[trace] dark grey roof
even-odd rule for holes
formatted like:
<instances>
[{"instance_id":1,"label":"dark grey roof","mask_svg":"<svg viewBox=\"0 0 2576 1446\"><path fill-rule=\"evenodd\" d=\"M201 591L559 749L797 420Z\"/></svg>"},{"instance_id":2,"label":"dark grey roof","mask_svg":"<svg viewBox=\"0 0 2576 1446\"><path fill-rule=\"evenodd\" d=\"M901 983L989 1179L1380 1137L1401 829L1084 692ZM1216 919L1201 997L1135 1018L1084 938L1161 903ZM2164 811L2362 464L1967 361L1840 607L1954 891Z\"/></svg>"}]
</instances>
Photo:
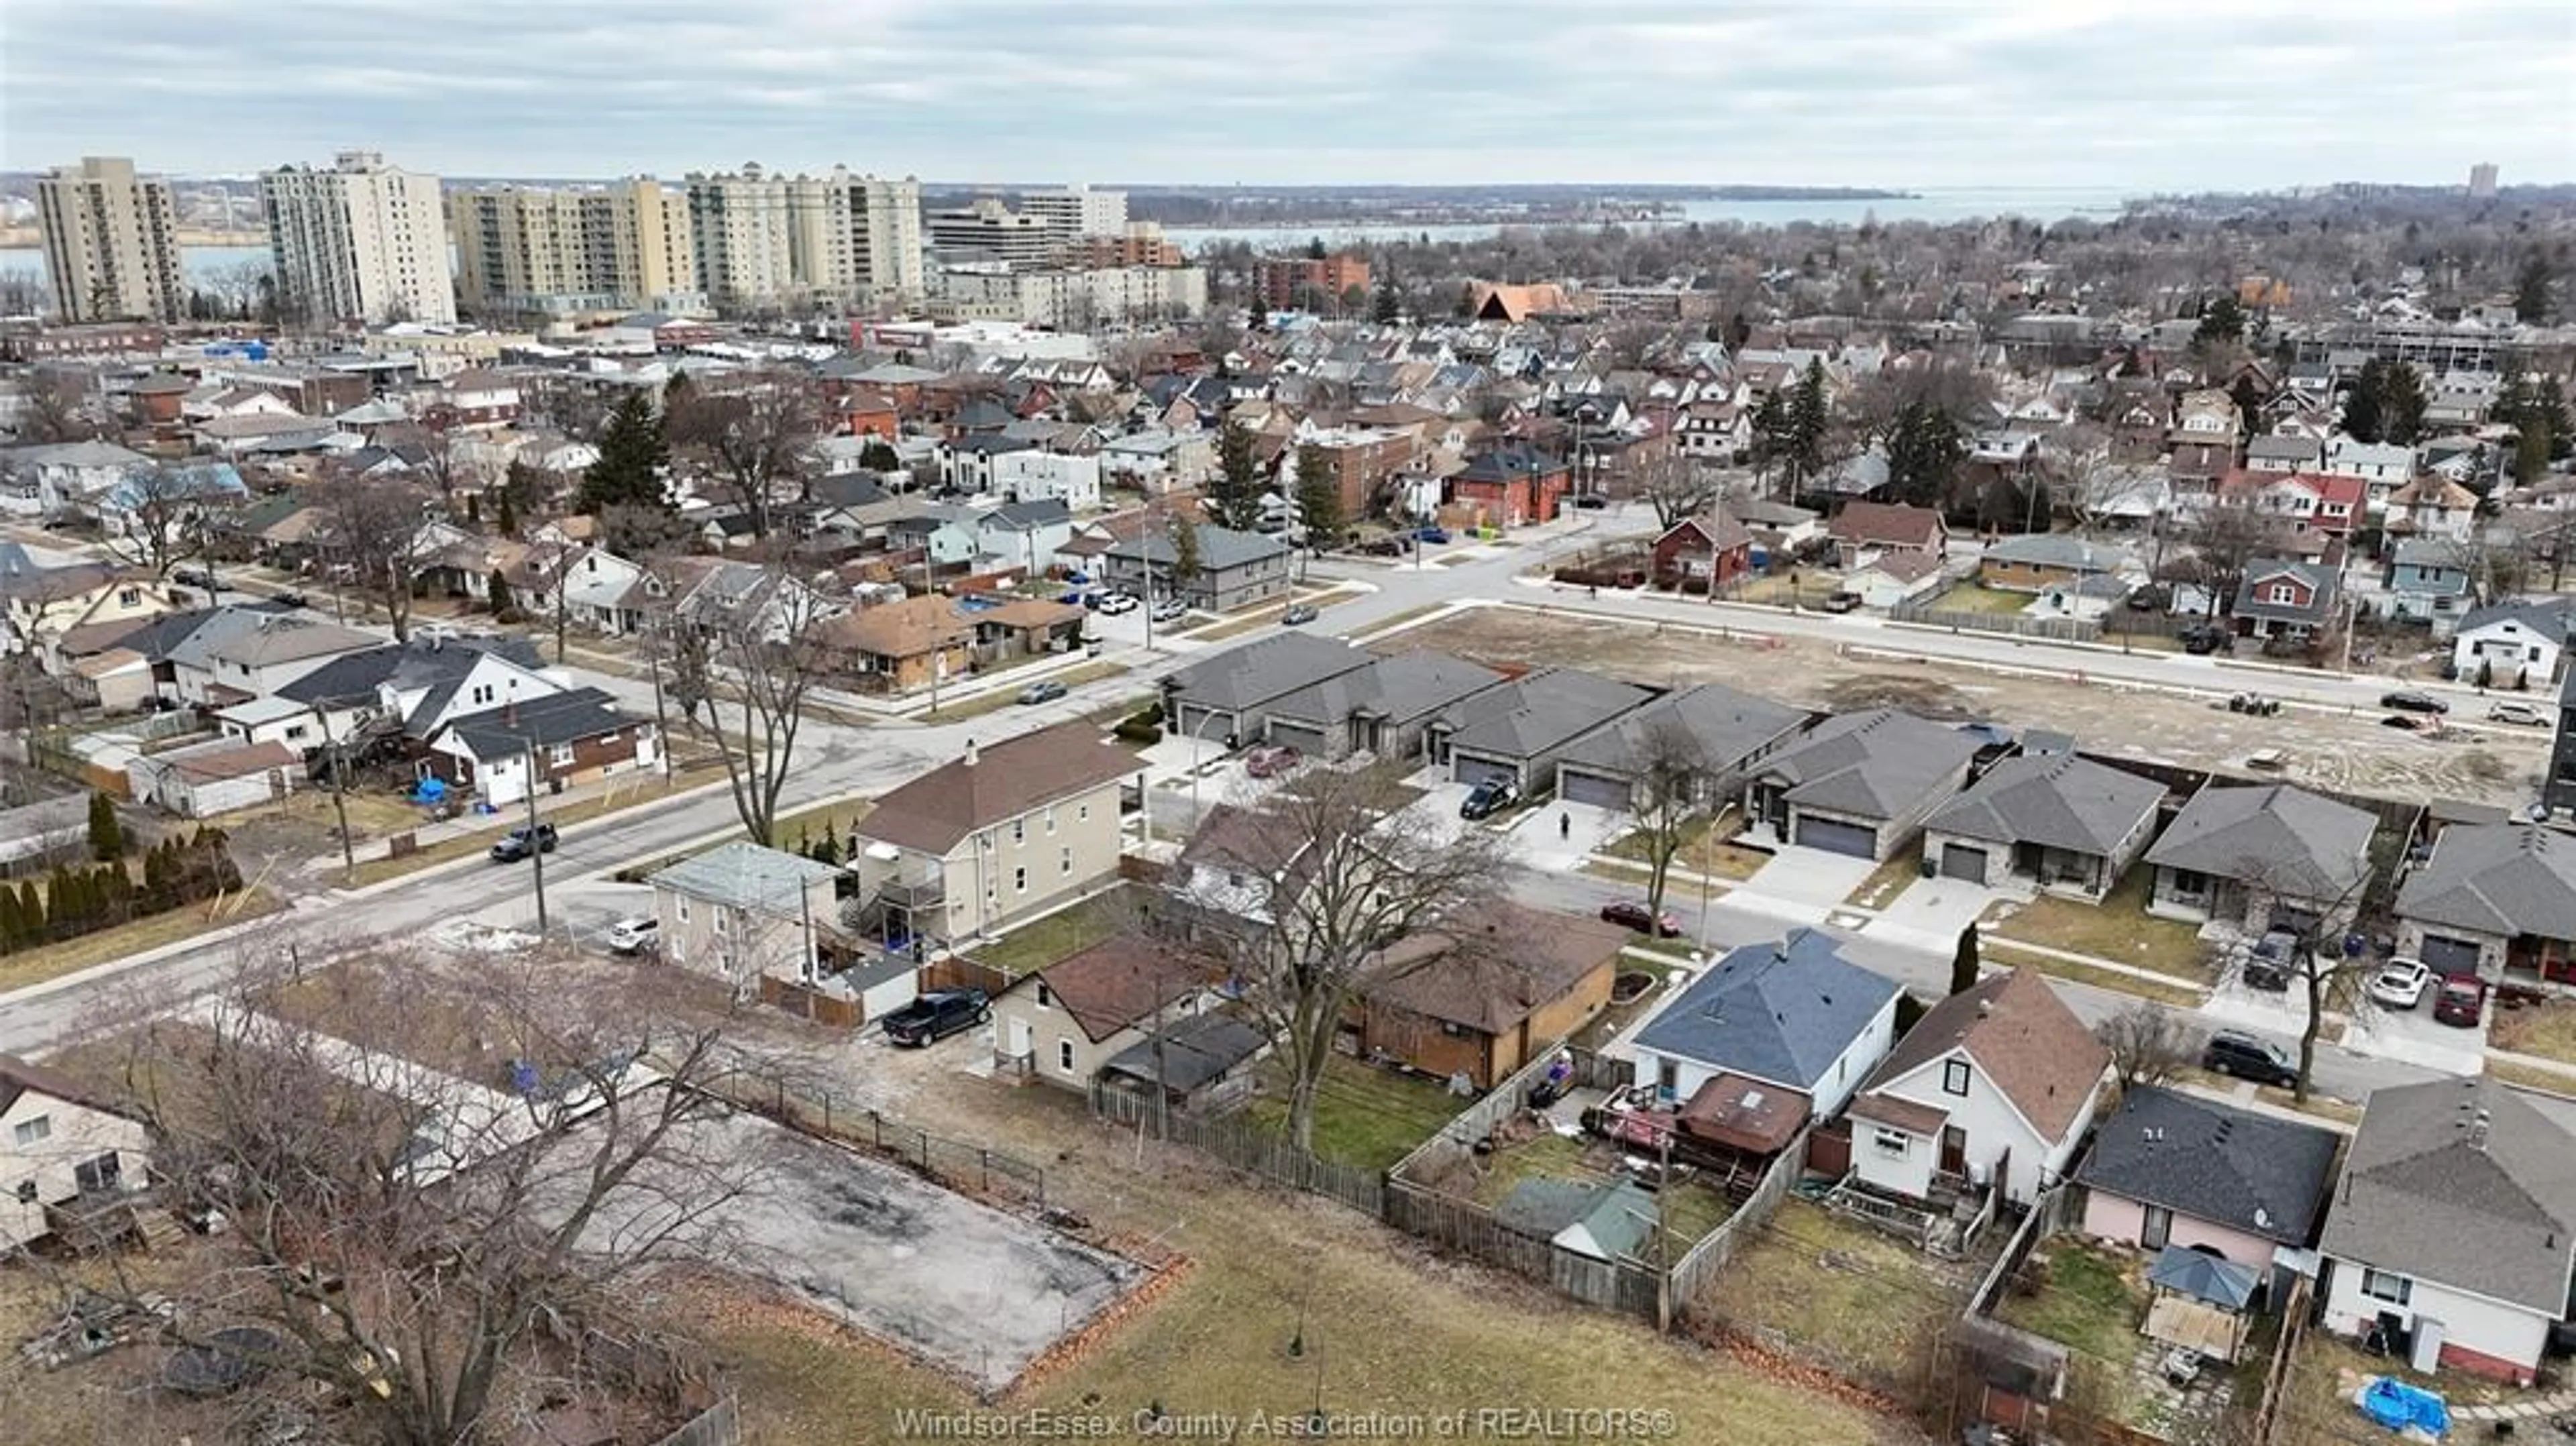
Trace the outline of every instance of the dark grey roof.
<instances>
[{"instance_id":1,"label":"dark grey roof","mask_svg":"<svg viewBox=\"0 0 2576 1446\"><path fill-rule=\"evenodd\" d=\"M2424 1279L2559 1318L2567 1307L2572 1255L2576 1255L2576 1140L2511 1089L2487 1077L2470 1077L2379 1089L2370 1096L2319 1246L2326 1255Z\"/></svg>"},{"instance_id":2,"label":"dark grey roof","mask_svg":"<svg viewBox=\"0 0 2576 1446\"><path fill-rule=\"evenodd\" d=\"M969 453L995 455L1037 450L1035 442L1024 438L1011 436L999 431L969 433L949 440L943 444L951 453ZM966 414L961 413L961 426L966 424Z\"/></svg>"},{"instance_id":3,"label":"dark grey roof","mask_svg":"<svg viewBox=\"0 0 2576 1446\"><path fill-rule=\"evenodd\" d=\"M2563 598L2505 600L2473 609L2459 620L2454 636L2464 635L2489 626L2510 621L2555 643L2563 644L2572 629L2576 629L2576 600Z\"/></svg>"},{"instance_id":4,"label":"dark grey roof","mask_svg":"<svg viewBox=\"0 0 2576 1446\"><path fill-rule=\"evenodd\" d=\"M1664 697L1575 742L1561 756L1561 762L1601 773L1632 777L1650 741L1663 729L1676 726L1695 746L1698 766L1711 775L1723 775L1805 725L1807 715L1801 711L1712 682Z\"/></svg>"},{"instance_id":5,"label":"dark grey roof","mask_svg":"<svg viewBox=\"0 0 2576 1446\"><path fill-rule=\"evenodd\" d=\"M1574 669L1554 668L1533 672L1505 684L1470 695L1443 712L1441 721L1450 728L1450 746L1502 758L1527 759L1538 757L1642 705L1656 696L1650 689Z\"/></svg>"},{"instance_id":6,"label":"dark grey roof","mask_svg":"<svg viewBox=\"0 0 2576 1446\"><path fill-rule=\"evenodd\" d=\"M1212 572L1222 572L1242 565L1287 555L1287 545L1279 539L1254 532L1234 530L1203 523L1197 525L1201 566ZM1108 556L1139 560L1157 566L1169 566L1175 559L1168 535L1158 527L1136 538L1113 543L1107 550Z\"/></svg>"},{"instance_id":7,"label":"dark grey roof","mask_svg":"<svg viewBox=\"0 0 2576 1446\"><path fill-rule=\"evenodd\" d=\"M2368 812L2284 785L2243 787L2205 787L2191 799L2146 856L2149 863L2238 880L2261 879L2279 892L2296 897L2335 900L2356 889L2368 870L2367 850L2378 821Z\"/></svg>"},{"instance_id":8,"label":"dark grey roof","mask_svg":"<svg viewBox=\"0 0 2576 1446\"><path fill-rule=\"evenodd\" d=\"M335 703L374 698L381 686L390 683L400 691L463 679L486 653L532 672L544 664L530 641L516 636L462 640L411 639L407 644L391 644L342 656L277 689L277 695L299 703Z\"/></svg>"},{"instance_id":9,"label":"dark grey roof","mask_svg":"<svg viewBox=\"0 0 2576 1446\"><path fill-rule=\"evenodd\" d=\"M2231 610L2235 616L2287 622L2316 624L2329 617L2340 602L2340 571L2324 564L2293 560L2267 559L2248 564L2238 585ZM2264 601L2268 584L2287 575L2306 584L2312 601L2306 607Z\"/></svg>"},{"instance_id":10,"label":"dark grey roof","mask_svg":"<svg viewBox=\"0 0 2576 1446\"><path fill-rule=\"evenodd\" d=\"M1836 939L1814 929L1793 930L1783 941L1739 946L1702 974L1643 1028L1634 1041L1637 1047L1812 1093L1845 1051L1895 995L1900 986L1841 957Z\"/></svg>"},{"instance_id":11,"label":"dark grey roof","mask_svg":"<svg viewBox=\"0 0 2576 1446\"><path fill-rule=\"evenodd\" d=\"M1269 710L1274 717L1330 725L1357 714L1402 722L1424 717L1505 680L1503 673L1457 657L1427 649L1376 659L1365 666L1325 680L1278 700Z\"/></svg>"},{"instance_id":12,"label":"dark grey roof","mask_svg":"<svg viewBox=\"0 0 2576 1446\"><path fill-rule=\"evenodd\" d=\"M1952 777L1967 765L1981 745L1975 735L1894 710L1879 709L1834 717L1817 726L1798 746L1765 762L1762 773L1788 781L1787 802L1862 818L1885 819L1904 815L1928 794L1949 789Z\"/></svg>"},{"instance_id":13,"label":"dark grey roof","mask_svg":"<svg viewBox=\"0 0 2576 1446\"><path fill-rule=\"evenodd\" d=\"M454 719L443 731L455 734L478 758L489 759L506 756L529 747L547 747L599 736L637 722L616 708L610 695L596 688L581 688L515 703Z\"/></svg>"},{"instance_id":14,"label":"dark grey roof","mask_svg":"<svg viewBox=\"0 0 2576 1446\"><path fill-rule=\"evenodd\" d=\"M2400 917L2506 936L2526 934L2548 939L2576 940L2576 840L2550 828L2515 822L2478 825L2454 824L2441 831L2430 857L2411 871L2398 893L2395 910Z\"/></svg>"},{"instance_id":15,"label":"dark grey roof","mask_svg":"<svg viewBox=\"0 0 2576 1446\"><path fill-rule=\"evenodd\" d=\"M2147 1278L2149 1285L2163 1291L2180 1294L2232 1313L2242 1311L2249 1305L2268 1271L2246 1263L2238 1263L2189 1246L2168 1244L2150 1265Z\"/></svg>"},{"instance_id":16,"label":"dark grey roof","mask_svg":"<svg viewBox=\"0 0 2576 1446\"><path fill-rule=\"evenodd\" d=\"M884 502L889 495L873 472L861 471L820 476L812 481L813 498L827 506L844 508L871 505Z\"/></svg>"},{"instance_id":17,"label":"dark grey roof","mask_svg":"<svg viewBox=\"0 0 2576 1446\"><path fill-rule=\"evenodd\" d=\"M2335 1132L2156 1086L2131 1086L2115 1112L2099 1127L2093 1147L2074 1178L2090 1188L2294 1247L2308 1246L2322 1215L2340 1142Z\"/></svg>"},{"instance_id":18,"label":"dark grey roof","mask_svg":"<svg viewBox=\"0 0 2576 1446\"><path fill-rule=\"evenodd\" d=\"M2313 463L2323 459L2323 444L2316 438L2278 435L2261 435L2253 438L2247 443L2247 461L2268 460Z\"/></svg>"},{"instance_id":19,"label":"dark grey roof","mask_svg":"<svg viewBox=\"0 0 2576 1446\"><path fill-rule=\"evenodd\" d=\"M1101 1070L1150 1083L1156 1079L1158 1061L1165 1088L1186 1093L1219 1078L1260 1052L1268 1043L1266 1034L1228 1015L1210 1012L1189 1018L1162 1030L1160 1049L1152 1036L1114 1055Z\"/></svg>"},{"instance_id":20,"label":"dark grey roof","mask_svg":"<svg viewBox=\"0 0 2576 1446\"><path fill-rule=\"evenodd\" d=\"M1926 821L1926 829L2007 844L2026 842L2106 857L2153 815L2166 790L2160 783L2069 753L2015 756L2000 761L1964 793L1939 807Z\"/></svg>"},{"instance_id":21,"label":"dark grey roof","mask_svg":"<svg viewBox=\"0 0 2576 1446\"><path fill-rule=\"evenodd\" d=\"M1371 663L1371 655L1347 643L1309 633L1286 631L1181 669L1166 679L1166 690L1183 702L1227 711L1260 705Z\"/></svg>"},{"instance_id":22,"label":"dark grey roof","mask_svg":"<svg viewBox=\"0 0 2576 1446\"><path fill-rule=\"evenodd\" d=\"M2087 572L2109 572L2131 564L2132 559L2124 552L2069 533L2031 533L2005 538L1986 548L1982 557L2025 564Z\"/></svg>"},{"instance_id":23,"label":"dark grey roof","mask_svg":"<svg viewBox=\"0 0 2576 1446\"><path fill-rule=\"evenodd\" d=\"M983 519L988 525L996 524L1015 530L1026 531L1044 527L1070 524L1071 512L1067 503L1060 498L1047 497L1007 503L991 510Z\"/></svg>"}]
</instances>

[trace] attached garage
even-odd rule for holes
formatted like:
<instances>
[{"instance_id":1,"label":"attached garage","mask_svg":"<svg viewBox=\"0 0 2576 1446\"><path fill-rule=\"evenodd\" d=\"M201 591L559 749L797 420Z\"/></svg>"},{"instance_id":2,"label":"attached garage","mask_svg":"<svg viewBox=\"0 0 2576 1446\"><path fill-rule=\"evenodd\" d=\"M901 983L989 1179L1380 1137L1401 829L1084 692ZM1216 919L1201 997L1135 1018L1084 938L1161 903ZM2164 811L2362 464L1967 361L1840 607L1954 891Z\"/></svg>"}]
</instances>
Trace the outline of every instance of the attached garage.
<instances>
[{"instance_id":1,"label":"attached garage","mask_svg":"<svg viewBox=\"0 0 2576 1446\"><path fill-rule=\"evenodd\" d=\"M1274 718L1267 725L1267 739L1271 744L1292 747L1309 758L1327 757L1325 729L1319 725L1296 723Z\"/></svg>"},{"instance_id":2,"label":"attached garage","mask_svg":"<svg viewBox=\"0 0 2576 1446\"><path fill-rule=\"evenodd\" d=\"M2420 955L2423 963L2438 976L2475 974L2479 969L2481 948L2474 940L2428 933L2421 936Z\"/></svg>"},{"instance_id":3,"label":"attached garage","mask_svg":"<svg viewBox=\"0 0 2576 1446\"><path fill-rule=\"evenodd\" d=\"M1960 880L1982 885L1987 882L1988 854L1986 849L1951 843L1943 847L1940 857L1940 872L1942 877Z\"/></svg>"},{"instance_id":4,"label":"attached garage","mask_svg":"<svg viewBox=\"0 0 2576 1446\"><path fill-rule=\"evenodd\" d=\"M1799 845L1861 858L1874 858L1876 854L1876 832L1867 826L1800 814L1796 823L1795 840Z\"/></svg>"},{"instance_id":5,"label":"attached garage","mask_svg":"<svg viewBox=\"0 0 2576 1446\"><path fill-rule=\"evenodd\" d=\"M1222 743L1235 728L1234 714L1200 705L1182 704L1174 714L1169 732L1171 736L1198 739L1213 743Z\"/></svg>"},{"instance_id":6,"label":"attached garage","mask_svg":"<svg viewBox=\"0 0 2576 1446\"><path fill-rule=\"evenodd\" d=\"M1591 805L1617 811L1626 811L1631 805L1631 787L1624 778L1568 768L1560 770L1558 784L1561 801Z\"/></svg>"},{"instance_id":7,"label":"attached garage","mask_svg":"<svg viewBox=\"0 0 2576 1446\"><path fill-rule=\"evenodd\" d=\"M1510 763L1457 752L1452 759L1454 780L1472 786L1496 779L1518 781L1519 769Z\"/></svg>"}]
</instances>

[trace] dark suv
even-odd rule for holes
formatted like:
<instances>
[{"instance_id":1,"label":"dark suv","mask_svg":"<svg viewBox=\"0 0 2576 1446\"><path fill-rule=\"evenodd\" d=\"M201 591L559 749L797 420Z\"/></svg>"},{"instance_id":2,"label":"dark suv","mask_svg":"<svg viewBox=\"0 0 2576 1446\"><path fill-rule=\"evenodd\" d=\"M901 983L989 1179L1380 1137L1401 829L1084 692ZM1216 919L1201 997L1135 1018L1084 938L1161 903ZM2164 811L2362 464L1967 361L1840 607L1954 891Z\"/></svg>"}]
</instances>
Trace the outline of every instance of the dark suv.
<instances>
[{"instance_id":1,"label":"dark suv","mask_svg":"<svg viewBox=\"0 0 2576 1446\"><path fill-rule=\"evenodd\" d=\"M531 846L531 830L526 826L512 829L490 848L489 855L493 861L506 863L526 860L535 852L553 852L559 842L556 827L550 823L538 823L533 830L534 849Z\"/></svg>"},{"instance_id":2,"label":"dark suv","mask_svg":"<svg viewBox=\"0 0 2576 1446\"><path fill-rule=\"evenodd\" d=\"M924 1047L946 1036L982 1023L990 1019L988 995L978 989L954 989L927 992L884 1017L881 1028L891 1043L907 1047Z\"/></svg>"},{"instance_id":3,"label":"dark suv","mask_svg":"<svg viewBox=\"0 0 2576 1446\"><path fill-rule=\"evenodd\" d=\"M1460 805L1461 819L1474 821L1486 819L1519 801L1520 791L1516 781L1507 777L1492 777L1477 784Z\"/></svg>"},{"instance_id":4,"label":"dark suv","mask_svg":"<svg viewBox=\"0 0 2576 1446\"><path fill-rule=\"evenodd\" d=\"M2283 1087L2296 1087L2297 1064L2283 1048L2267 1040L2241 1031L2219 1030L2211 1035L2202 1054L2202 1068L2215 1073Z\"/></svg>"}]
</instances>

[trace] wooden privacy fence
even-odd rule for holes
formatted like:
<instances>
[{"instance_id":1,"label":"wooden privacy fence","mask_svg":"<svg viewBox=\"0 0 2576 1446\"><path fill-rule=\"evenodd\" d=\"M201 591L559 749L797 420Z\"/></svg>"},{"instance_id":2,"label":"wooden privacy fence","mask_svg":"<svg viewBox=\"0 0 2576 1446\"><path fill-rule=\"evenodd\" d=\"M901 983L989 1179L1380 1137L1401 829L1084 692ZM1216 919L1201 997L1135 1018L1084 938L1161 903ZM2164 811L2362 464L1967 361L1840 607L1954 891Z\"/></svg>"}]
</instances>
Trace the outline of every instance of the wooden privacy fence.
<instances>
[{"instance_id":1,"label":"wooden privacy fence","mask_svg":"<svg viewBox=\"0 0 2576 1446\"><path fill-rule=\"evenodd\" d=\"M837 1104L829 1093L807 1094L778 1078L752 1082L746 1080L712 1093L799 1132L864 1149L905 1164L953 1188L989 1197L1019 1200L1039 1207L1046 1203L1044 1171L1036 1164L985 1146L935 1135L870 1108Z\"/></svg>"},{"instance_id":2,"label":"wooden privacy fence","mask_svg":"<svg viewBox=\"0 0 2576 1446\"><path fill-rule=\"evenodd\" d=\"M1552 1240L1513 1229L1473 1202L1393 1179L1386 1188L1387 1223L1434 1245L1485 1265L1506 1269L1584 1303L1656 1322L1662 1295L1655 1270L1629 1261L1605 1262L1558 1247Z\"/></svg>"},{"instance_id":3,"label":"wooden privacy fence","mask_svg":"<svg viewBox=\"0 0 2576 1446\"><path fill-rule=\"evenodd\" d=\"M817 1023L840 1028L855 1028L862 1020L859 1000L838 995L795 981L763 973L759 981L759 996L762 1002Z\"/></svg>"},{"instance_id":4,"label":"wooden privacy fence","mask_svg":"<svg viewBox=\"0 0 2576 1446\"><path fill-rule=\"evenodd\" d=\"M1804 1173L1809 1131L1804 1129L1773 1158L1757 1185L1729 1217L1699 1241L1671 1268L1670 1310L1683 1310L1705 1289L1750 1234L1768 1225L1794 1184Z\"/></svg>"},{"instance_id":5,"label":"wooden privacy fence","mask_svg":"<svg viewBox=\"0 0 2576 1446\"><path fill-rule=\"evenodd\" d=\"M1093 1115L1116 1126L1143 1129L1158 1138L1186 1145L1218 1158L1229 1165L1288 1187L1330 1198L1375 1217L1385 1219L1385 1177L1378 1172L1324 1158L1297 1147L1285 1134L1238 1118L1200 1116L1168 1109L1152 1093L1095 1082L1088 1089Z\"/></svg>"},{"instance_id":6,"label":"wooden privacy fence","mask_svg":"<svg viewBox=\"0 0 2576 1446\"><path fill-rule=\"evenodd\" d=\"M728 1394L670 1434L656 1442L653 1446L735 1446L742 1438L737 1397Z\"/></svg>"}]
</instances>

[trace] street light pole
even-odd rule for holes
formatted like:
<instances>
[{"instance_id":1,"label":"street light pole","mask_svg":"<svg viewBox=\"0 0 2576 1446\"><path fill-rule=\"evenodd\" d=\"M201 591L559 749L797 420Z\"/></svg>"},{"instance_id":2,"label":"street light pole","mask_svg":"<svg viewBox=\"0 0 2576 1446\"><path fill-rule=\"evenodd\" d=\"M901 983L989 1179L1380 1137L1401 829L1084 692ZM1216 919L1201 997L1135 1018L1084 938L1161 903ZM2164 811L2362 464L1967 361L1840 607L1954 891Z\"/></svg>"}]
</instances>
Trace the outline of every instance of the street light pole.
<instances>
[{"instance_id":1,"label":"street light pole","mask_svg":"<svg viewBox=\"0 0 2576 1446\"><path fill-rule=\"evenodd\" d=\"M528 844L533 870L532 874L537 915L537 927L541 939L550 932L544 885L544 851L539 830L536 779L536 745L531 737L525 744L523 767L527 809Z\"/></svg>"}]
</instances>

